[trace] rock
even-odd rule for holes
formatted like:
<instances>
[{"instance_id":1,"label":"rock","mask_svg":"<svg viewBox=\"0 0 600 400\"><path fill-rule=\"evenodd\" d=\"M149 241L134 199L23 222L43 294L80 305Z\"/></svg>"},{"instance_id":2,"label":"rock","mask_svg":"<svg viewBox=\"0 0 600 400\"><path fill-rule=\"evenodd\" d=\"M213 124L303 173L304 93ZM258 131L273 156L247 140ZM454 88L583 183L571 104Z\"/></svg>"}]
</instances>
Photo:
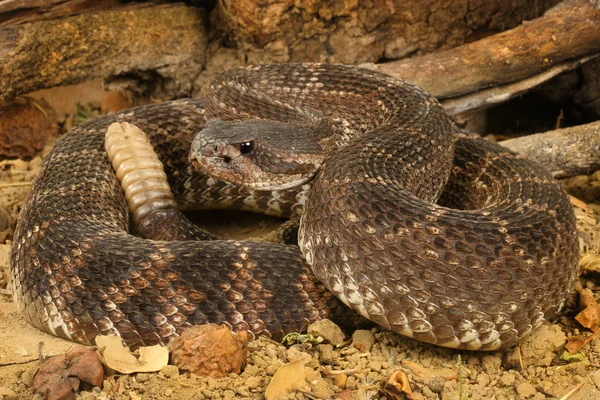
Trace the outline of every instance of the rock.
<instances>
[{"instance_id":1,"label":"rock","mask_svg":"<svg viewBox=\"0 0 600 400\"><path fill-rule=\"evenodd\" d=\"M41 152L49 137L56 136L57 132L56 116L52 109L44 102L39 102L29 98L20 98L11 102L0 105L0 160L7 158L31 159Z\"/></svg>"},{"instance_id":2,"label":"rock","mask_svg":"<svg viewBox=\"0 0 600 400\"><path fill-rule=\"evenodd\" d=\"M138 373L136 376L136 381L140 383L144 383L148 381L150 377L151 376L147 373Z\"/></svg>"},{"instance_id":3,"label":"rock","mask_svg":"<svg viewBox=\"0 0 600 400\"><path fill-rule=\"evenodd\" d=\"M477 384L482 387L487 387L490 383L491 380L489 375L486 373L479 373L476 379Z\"/></svg>"},{"instance_id":4,"label":"rock","mask_svg":"<svg viewBox=\"0 0 600 400\"><path fill-rule=\"evenodd\" d=\"M0 387L0 400L17 400L18 398L17 394L11 389L6 387Z\"/></svg>"},{"instance_id":5,"label":"rock","mask_svg":"<svg viewBox=\"0 0 600 400\"><path fill-rule=\"evenodd\" d=\"M360 350L361 352L370 351L375 341L373 334L368 330L356 330L352 336L352 345Z\"/></svg>"},{"instance_id":6,"label":"rock","mask_svg":"<svg viewBox=\"0 0 600 400\"><path fill-rule=\"evenodd\" d=\"M434 376L429 379L427 385L433 393L440 393L444 390L445 384L446 383L445 379L439 376Z\"/></svg>"},{"instance_id":7,"label":"rock","mask_svg":"<svg viewBox=\"0 0 600 400\"><path fill-rule=\"evenodd\" d=\"M508 372L504 372L506 373L503 373L499 380L499 385L502 386L506 387L514 385L516 379L514 375Z\"/></svg>"},{"instance_id":8,"label":"rock","mask_svg":"<svg viewBox=\"0 0 600 400\"><path fill-rule=\"evenodd\" d=\"M544 324L537 329L525 339L521 346L524 366L527 367L531 365L545 367L550 366L555 354L566 342L566 336L559 326Z\"/></svg>"},{"instance_id":9,"label":"rock","mask_svg":"<svg viewBox=\"0 0 600 400\"><path fill-rule=\"evenodd\" d=\"M176 366L172 365L165 365L161 370L161 371L165 377L170 378L176 377L179 376L179 370Z\"/></svg>"},{"instance_id":10,"label":"rock","mask_svg":"<svg viewBox=\"0 0 600 400\"><path fill-rule=\"evenodd\" d=\"M600 389L600 370L596 370L590 374L591 379L598 389Z\"/></svg>"},{"instance_id":11,"label":"rock","mask_svg":"<svg viewBox=\"0 0 600 400\"><path fill-rule=\"evenodd\" d=\"M33 386L33 382L36 371L36 369L32 367L27 369L26 369L21 376L21 380L27 387L31 387Z\"/></svg>"},{"instance_id":12,"label":"rock","mask_svg":"<svg viewBox=\"0 0 600 400\"><path fill-rule=\"evenodd\" d=\"M245 385L250 389L256 389L261 383L261 378L257 376L251 376L245 380Z\"/></svg>"},{"instance_id":13,"label":"rock","mask_svg":"<svg viewBox=\"0 0 600 400\"><path fill-rule=\"evenodd\" d=\"M316 346L319 353L319 360L323 363L331 364L335 362L338 357L338 353L334 351L333 346L330 344L320 344Z\"/></svg>"},{"instance_id":14,"label":"rock","mask_svg":"<svg viewBox=\"0 0 600 400\"><path fill-rule=\"evenodd\" d=\"M13 222L9 212L7 210L0 206L0 243L4 243L8 240L12 239L13 230L11 226ZM7 258L4 257L1 259L6 260L6 264L8 267L8 261L9 257ZM2 263L0 263L0 267L3 267Z\"/></svg>"},{"instance_id":15,"label":"rock","mask_svg":"<svg viewBox=\"0 0 600 400\"><path fill-rule=\"evenodd\" d=\"M341 373L337 375L336 375L334 379L334 382L336 386L343 390L346 389L347 376L345 373Z\"/></svg>"},{"instance_id":16,"label":"rock","mask_svg":"<svg viewBox=\"0 0 600 400\"><path fill-rule=\"evenodd\" d=\"M308 333L314 336L320 336L322 337L331 344L335 346L342 344L344 342L345 336L341 329L334 323L328 319L322 319L308 326Z\"/></svg>"},{"instance_id":17,"label":"rock","mask_svg":"<svg viewBox=\"0 0 600 400\"><path fill-rule=\"evenodd\" d=\"M501 357L500 357L496 355L485 355L487 356L483 356L482 360L483 368L488 374L493 376L494 375L498 372L500 371L501 361L502 363Z\"/></svg>"},{"instance_id":18,"label":"rock","mask_svg":"<svg viewBox=\"0 0 600 400\"><path fill-rule=\"evenodd\" d=\"M524 398L528 398L534 396L537 392L533 385L532 385L528 382L522 382L516 386L516 392L520 397Z\"/></svg>"},{"instance_id":19,"label":"rock","mask_svg":"<svg viewBox=\"0 0 600 400\"><path fill-rule=\"evenodd\" d=\"M381 361L374 360L376 361L372 361L367 364L367 367L371 369L372 371L379 372L381 371L382 365Z\"/></svg>"},{"instance_id":20,"label":"rock","mask_svg":"<svg viewBox=\"0 0 600 400\"><path fill-rule=\"evenodd\" d=\"M78 400L96 400L97 398L92 393L88 392L82 392Z\"/></svg>"}]
</instances>

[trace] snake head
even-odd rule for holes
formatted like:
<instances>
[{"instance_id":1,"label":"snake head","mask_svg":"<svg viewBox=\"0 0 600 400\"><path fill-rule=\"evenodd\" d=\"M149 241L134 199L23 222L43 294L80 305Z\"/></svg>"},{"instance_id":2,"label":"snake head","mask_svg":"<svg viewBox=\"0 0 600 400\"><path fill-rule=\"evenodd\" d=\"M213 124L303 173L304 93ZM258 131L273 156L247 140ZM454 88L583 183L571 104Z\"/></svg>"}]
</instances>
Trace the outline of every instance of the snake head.
<instances>
[{"instance_id":1,"label":"snake head","mask_svg":"<svg viewBox=\"0 0 600 400\"><path fill-rule=\"evenodd\" d=\"M205 175L231 183L259 190L280 190L298 186L310 180L319 168L323 160L325 153L320 143L314 139L314 131L324 129L320 124L297 125L276 121L253 119L235 122L211 119L192 141L190 156L191 163Z\"/></svg>"}]
</instances>

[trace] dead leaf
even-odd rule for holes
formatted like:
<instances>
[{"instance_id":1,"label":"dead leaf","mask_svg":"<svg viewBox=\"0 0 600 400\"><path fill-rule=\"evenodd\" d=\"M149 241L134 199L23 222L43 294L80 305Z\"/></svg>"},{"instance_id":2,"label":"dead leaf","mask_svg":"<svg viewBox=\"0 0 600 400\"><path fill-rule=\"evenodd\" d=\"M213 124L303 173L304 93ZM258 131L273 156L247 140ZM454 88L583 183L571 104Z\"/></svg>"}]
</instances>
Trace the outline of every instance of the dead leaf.
<instances>
[{"instance_id":1,"label":"dead leaf","mask_svg":"<svg viewBox=\"0 0 600 400\"><path fill-rule=\"evenodd\" d=\"M585 337L580 335L569 337L565 346L565 347L569 353L573 354L580 350L584 346L586 345L597 336L600 331L600 328L591 335Z\"/></svg>"},{"instance_id":2,"label":"dead leaf","mask_svg":"<svg viewBox=\"0 0 600 400\"><path fill-rule=\"evenodd\" d=\"M592 293L589 289L585 289L579 286L577 289L580 295L580 300L579 304L581 311L575 318L581 325L595 332L600 328L600 306L595 300Z\"/></svg>"},{"instance_id":3,"label":"dead leaf","mask_svg":"<svg viewBox=\"0 0 600 400\"><path fill-rule=\"evenodd\" d=\"M390 377L383 387L384 392L389 395L391 399L395 400L414 399L413 395L409 380L406 374L402 371L395 371Z\"/></svg>"},{"instance_id":4,"label":"dead leaf","mask_svg":"<svg viewBox=\"0 0 600 400\"><path fill-rule=\"evenodd\" d=\"M116 336L104 336L100 335L95 338L98 350L105 364L110 368L121 373L128 374L139 372L153 372L160 371L164 366L168 364L169 354L168 349L160 345L141 347L136 350L136 354L132 353L130 349L124 345L120 337Z\"/></svg>"},{"instance_id":5,"label":"dead leaf","mask_svg":"<svg viewBox=\"0 0 600 400\"><path fill-rule=\"evenodd\" d=\"M241 331L234 334L226 325L210 324L205 324L191 327L185 330L180 337L175 338L169 345L172 363L183 371L188 371L197 375L219 378L234 373L239 374L244 366L247 352L246 346L249 340L248 331Z\"/></svg>"},{"instance_id":6,"label":"dead leaf","mask_svg":"<svg viewBox=\"0 0 600 400\"><path fill-rule=\"evenodd\" d=\"M419 364L408 360L403 360L402 365L407 367L411 370L414 375L415 380L418 382L425 383L429 381L432 377L437 376L442 377L445 381L458 380L458 375L457 371L447 368L425 368Z\"/></svg>"},{"instance_id":7,"label":"dead leaf","mask_svg":"<svg viewBox=\"0 0 600 400\"><path fill-rule=\"evenodd\" d=\"M338 400L354 400L354 396L351 390L346 389L337 394L335 398L333 399Z\"/></svg>"},{"instance_id":8,"label":"dead leaf","mask_svg":"<svg viewBox=\"0 0 600 400\"><path fill-rule=\"evenodd\" d=\"M75 393L79 390L81 381L86 382L94 386L100 386L104 378L104 373L102 365L94 349L90 347L77 346L71 352L55 356L49 359L40 366L34 378L33 385L36 391L42 394L46 400L60 400L75 399Z\"/></svg>"},{"instance_id":9,"label":"dead leaf","mask_svg":"<svg viewBox=\"0 0 600 400\"><path fill-rule=\"evenodd\" d=\"M281 398L295 389L304 387L306 384L306 380L304 370L305 360L295 360L284 365L279 368L271 380L265 392L265 396L266 400L276 400Z\"/></svg>"}]
</instances>

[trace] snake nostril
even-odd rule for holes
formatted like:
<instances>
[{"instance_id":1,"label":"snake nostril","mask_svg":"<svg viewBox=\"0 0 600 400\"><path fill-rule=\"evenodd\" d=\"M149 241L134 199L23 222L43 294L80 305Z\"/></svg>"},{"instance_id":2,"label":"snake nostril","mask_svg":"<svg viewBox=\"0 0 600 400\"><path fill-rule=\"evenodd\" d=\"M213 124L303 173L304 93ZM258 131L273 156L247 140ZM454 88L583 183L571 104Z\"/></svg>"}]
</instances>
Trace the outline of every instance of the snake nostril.
<instances>
[{"instance_id":1,"label":"snake nostril","mask_svg":"<svg viewBox=\"0 0 600 400\"><path fill-rule=\"evenodd\" d=\"M232 160L232 158L228 156L223 156L223 161L227 164L231 162Z\"/></svg>"}]
</instances>

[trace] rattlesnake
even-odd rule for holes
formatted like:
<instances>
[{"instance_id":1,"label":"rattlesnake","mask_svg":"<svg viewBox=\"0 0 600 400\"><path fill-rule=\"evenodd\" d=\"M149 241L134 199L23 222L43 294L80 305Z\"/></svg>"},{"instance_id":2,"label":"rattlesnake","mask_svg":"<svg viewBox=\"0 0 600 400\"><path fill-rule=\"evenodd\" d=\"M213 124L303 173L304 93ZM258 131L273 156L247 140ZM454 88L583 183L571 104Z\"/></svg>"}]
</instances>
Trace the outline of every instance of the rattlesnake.
<instances>
[{"instance_id":1,"label":"rattlesnake","mask_svg":"<svg viewBox=\"0 0 600 400\"><path fill-rule=\"evenodd\" d=\"M347 319L348 312L331 293L372 321L409 337L447 347L490 350L514 345L545 319L558 314L576 279L578 258L575 218L569 200L559 183L534 163L482 138L459 133L435 99L407 82L370 70L332 64L285 64L243 67L226 72L211 84L205 101L188 99L141 107L88 121L63 137L46 160L20 215L12 252L12 280L17 301L26 320L50 333L86 344L98 334L120 334L129 346L168 341L193 323L220 322L277 338L322 317ZM181 208L240 208L292 217L303 212L298 247L275 244L217 240L199 241L155 241L129 234L129 213L122 189L104 149L104 135L109 124L124 120L144 130L165 166L169 183ZM226 184L218 176L233 182L244 179L243 186ZM280 145L273 135L283 131ZM215 175L206 177L194 167ZM188 159L191 146L193 165Z\"/></svg>"}]
</instances>

